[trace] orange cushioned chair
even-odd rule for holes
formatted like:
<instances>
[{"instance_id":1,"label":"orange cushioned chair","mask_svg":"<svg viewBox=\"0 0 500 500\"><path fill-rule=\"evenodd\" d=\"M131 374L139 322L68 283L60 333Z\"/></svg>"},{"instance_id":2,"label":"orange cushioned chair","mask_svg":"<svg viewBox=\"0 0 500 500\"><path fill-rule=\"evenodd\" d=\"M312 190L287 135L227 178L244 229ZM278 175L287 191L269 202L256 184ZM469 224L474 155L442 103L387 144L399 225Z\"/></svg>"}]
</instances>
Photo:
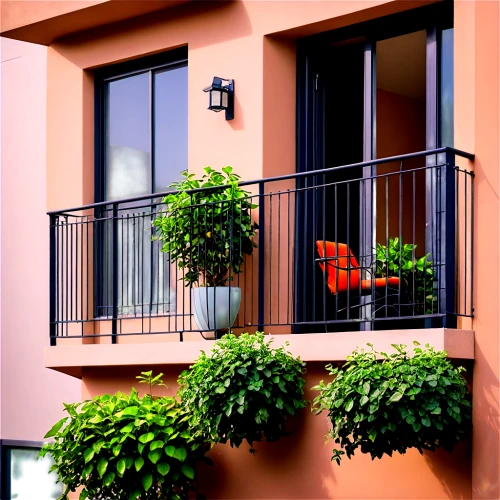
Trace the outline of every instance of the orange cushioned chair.
<instances>
[{"instance_id":1,"label":"orange cushioned chair","mask_svg":"<svg viewBox=\"0 0 500 500\"><path fill-rule=\"evenodd\" d=\"M398 287L400 282L399 277L378 278L361 280L361 269L351 250L346 244L327 241L325 242L321 240L316 242L318 252L321 258L319 264L323 272L325 271L325 261L327 265L327 285L333 294L348 292L368 293L373 289L379 289L389 287Z\"/></svg>"}]
</instances>

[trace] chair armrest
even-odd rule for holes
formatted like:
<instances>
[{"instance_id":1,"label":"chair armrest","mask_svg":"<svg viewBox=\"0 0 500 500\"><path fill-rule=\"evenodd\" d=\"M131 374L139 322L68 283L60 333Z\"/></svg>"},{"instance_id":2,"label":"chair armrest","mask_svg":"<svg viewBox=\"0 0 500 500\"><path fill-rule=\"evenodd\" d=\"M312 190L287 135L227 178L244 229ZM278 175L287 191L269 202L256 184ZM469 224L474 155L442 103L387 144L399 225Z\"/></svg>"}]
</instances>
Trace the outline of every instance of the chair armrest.
<instances>
[{"instance_id":1,"label":"chair armrest","mask_svg":"<svg viewBox=\"0 0 500 500\"><path fill-rule=\"evenodd\" d=\"M350 270L366 270L368 271L373 270L372 266L355 266L357 267L351 266L345 267L337 265L331 263L332 267L336 268L337 269L349 271ZM329 262L341 259L345 259L348 257L342 256L340 257L331 257L319 258L315 259L315 262Z\"/></svg>"}]
</instances>

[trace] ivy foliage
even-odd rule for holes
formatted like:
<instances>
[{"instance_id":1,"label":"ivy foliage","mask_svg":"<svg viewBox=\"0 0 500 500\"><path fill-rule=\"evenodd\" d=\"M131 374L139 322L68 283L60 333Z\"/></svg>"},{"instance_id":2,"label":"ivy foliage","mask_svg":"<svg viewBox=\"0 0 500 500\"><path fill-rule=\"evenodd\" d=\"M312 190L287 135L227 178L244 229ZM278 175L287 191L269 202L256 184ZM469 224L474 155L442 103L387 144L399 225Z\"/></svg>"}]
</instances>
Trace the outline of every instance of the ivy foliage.
<instances>
[{"instance_id":1,"label":"ivy foliage","mask_svg":"<svg viewBox=\"0 0 500 500\"><path fill-rule=\"evenodd\" d=\"M416 257L416 251L417 245L411 244L403 244L398 237L389 239L388 246L378 243L376 246L376 277L388 277L392 276L401 277L403 284L403 290L407 294L410 304L415 305L415 314L431 314L437 312L437 297L433 289L434 281L433 265L427 254L419 258Z\"/></svg>"},{"instance_id":2,"label":"ivy foliage","mask_svg":"<svg viewBox=\"0 0 500 500\"><path fill-rule=\"evenodd\" d=\"M181 500L188 498L188 492L196 490L196 464L198 460L210 460L205 456L206 446L193 438L188 422L189 418L175 398L154 396L148 394L141 398L133 388L129 396L120 392L113 395L106 394L87 401L64 405L69 415L55 424L45 437L55 439L42 448L40 455L51 454L55 462L51 469L55 471L66 488L59 500L68 500L68 493L83 485L79 500L90 499L148 500L153 499ZM151 372L144 372L139 379L151 386L162 384L160 375L153 377Z\"/></svg>"},{"instance_id":3,"label":"ivy foliage","mask_svg":"<svg viewBox=\"0 0 500 500\"><path fill-rule=\"evenodd\" d=\"M179 376L180 398L190 416L189 422L193 433L201 439L217 443L229 442L231 446L239 447L244 439L250 444L250 452L254 453L253 444L262 440L275 441L288 434L285 427L287 418L296 414L305 407L306 403L303 398L305 363L298 358L294 358L284 347L272 348L271 341L266 342L263 332L254 335L244 334L238 337L229 333L215 343L209 355L203 352L195 363Z\"/></svg>"},{"instance_id":4,"label":"ivy foliage","mask_svg":"<svg viewBox=\"0 0 500 500\"><path fill-rule=\"evenodd\" d=\"M414 342L413 356L408 355L405 345L394 345L394 354L377 353L369 343L370 350L353 351L343 366L337 369L328 364L327 369L335 379L327 384L322 381L315 389L321 392L314 401L314 408L318 414L323 411L327 411L333 427L329 434L342 449L334 449L332 460L339 462L344 453L349 459L359 447L363 453L369 453L373 459L380 458L385 454L392 456L393 452L405 453L408 448L416 448L420 453L440 447L451 452L456 444L466 436L471 426L471 404L466 382L462 375L464 368L453 366L447 358L447 352L436 351L426 343L425 348L420 348L418 342ZM382 361L376 358L380 354Z\"/></svg>"},{"instance_id":5,"label":"ivy foliage","mask_svg":"<svg viewBox=\"0 0 500 500\"><path fill-rule=\"evenodd\" d=\"M176 190L164 197L162 212L153 222L156 232L156 238L162 242L161 251L169 254L171 261L176 262L179 268L187 270L183 278L187 286L194 284L203 284L207 286L222 286L236 274L240 273L246 255L251 255L257 245L253 240L258 225L252 221L251 211L258 207L251 202L250 193L239 187L240 177L234 173L232 167L226 166L220 172L206 166L204 175L199 179L186 171L182 172L183 180L169 185ZM200 188L207 188L200 191L192 191Z\"/></svg>"}]
</instances>

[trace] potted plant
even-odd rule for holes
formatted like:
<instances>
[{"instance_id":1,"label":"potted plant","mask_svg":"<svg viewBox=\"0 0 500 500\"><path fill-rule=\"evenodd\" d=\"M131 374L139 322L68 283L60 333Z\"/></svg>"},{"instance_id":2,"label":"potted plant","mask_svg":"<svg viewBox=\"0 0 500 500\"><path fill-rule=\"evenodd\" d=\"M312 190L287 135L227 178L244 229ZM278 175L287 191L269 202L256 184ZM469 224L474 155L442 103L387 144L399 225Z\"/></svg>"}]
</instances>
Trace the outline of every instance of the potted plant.
<instances>
[{"instance_id":1,"label":"potted plant","mask_svg":"<svg viewBox=\"0 0 500 500\"><path fill-rule=\"evenodd\" d=\"M318 414L326 410L333 427L329 434L341 448L333 450L333 459L339 464L344 453L349 459L359 447L363 453L369 453L372 458L381 458L385 454L392 456L393 452L405 453L408 448L415 448L421 453L425 450L434 450L439 447L451 452L457 443L465 438L471 427L471 400L466 382L462 374L464 368L455 366L448 360L446 351L436 351L428 345L421 349L418 342L414 342L413 356L407 353L405 345L393 345L396 352L389 355L383 352L377 353L369 343L370 350L354 351L342 367L335 368L328 364L327 369L334 379L326 385L323 381L313 389L321 392L315 400L313 408Z\"/></svg>"},{"instance_id":2,"label":"potted plant","mask_svg":"<svg viewBox=\"0 0 500 500\"><path fill-rule=\"evenodd\" d=\"M285 425L288 418L300 412L306 405L303 395L305 363L288 352L284 346L273 348L270 341L266 342L264 334L258 333L254 335L243 334L238 337L230 333L216 342L209 354L202 352L195 364L181 374L178 381L180 388L178 393L182 403L190 416L189 423L192 434L198 440L216 443L228 443L238 448L244 439L250 446L250 451L254 452L253 443L263 441L275 441L288 434Z\"/></svg>"},{"instance_id":3,"label":"potted plant","mask_svg":"<svg viewBox=\"0 0 500 500\"><path fill-rule=\"evenodd\" d=\"M152 224L156 229L156 238L162 242L161 251L168 253L171 261L176 262L179 268L185 270L182 278L188 286L192 286L192 295L194 319L200 330L222 330L230 328L235 320L241 303L241 288L230 285L235 275L241 272L245 255L251 255L257 245L253 240L258 225L252 220L251 211L258 207L251 202L250 193L238 186L240 177L234 173L232 167L226 166L219 172L207 166L201 178L197 178L186 171L182 173L183 179L170 185L175 191L164 196L162 211Z\"/></svg>"},{"instance_id":4,"label":"potted plant","mask_svg":"<svg viewBox=\"0 0 500 500\"><path fill-rule=\"evenodd\" d=\"M189 416L174 397L155 397L150 393L141 398L133 388L129 396L120 392L113 395L106 394L87 401L63 405L69 415L55 424L45 437L55 439L42 448L39 456L51 455L55 462L51 469L57 472L59 479L65 486L64 492L58 500L68 500L68 494L81 487L80 500L101 498L123 500L150 500L154 499L185 500L191 497L190 492L196 492L199 499L203 497L197 493L196 468L199 459L212 464L205 454L208 449L207 443L194 439L188 423ZM153 378L152 372L144 372L139 379L151 386L162 385L161 374Z\"/></svg>"},{"instance_id":5,"label":"potted plant","mask_svg":"<svg viewBox=\"0 0 500 500\"><path fill-rule=\"evenodd\" d=\"M408 308L408 313L403 309L401 315L430 314L437 312L437 297L434 291L434 278L433 265L429 258L429 253L417 259L415 252L417 245L411 244L404 244L397 238L389 238L388 246L378 243L376 247L375 276L381 278L392 276L401 276L403 297L406 297L406 305L404 301L399 305Z\"/></svg>"}]
</instances>

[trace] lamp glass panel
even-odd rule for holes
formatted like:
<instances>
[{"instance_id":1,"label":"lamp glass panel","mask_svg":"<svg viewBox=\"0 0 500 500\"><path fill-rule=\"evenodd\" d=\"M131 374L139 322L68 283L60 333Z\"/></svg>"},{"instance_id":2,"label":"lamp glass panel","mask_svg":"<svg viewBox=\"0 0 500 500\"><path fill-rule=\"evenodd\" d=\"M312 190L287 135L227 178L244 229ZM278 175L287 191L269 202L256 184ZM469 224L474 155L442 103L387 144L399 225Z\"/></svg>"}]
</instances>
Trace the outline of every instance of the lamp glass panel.
<instances>
[{"instance_id":1,"label":"lamp glass panel","mask_svg":"<svg viewBox=\"0 0 500 500\"><path fill-rule=\"evenodd\" d=\"M222 106L223 108L227 108L228 106L228 92L223 92L222 95Z\"/></svg>"},{"instance_id":2,"label":"lamp glass panel","mask_svg":"<svg viewBox=\"0 0 500 500\"><path fill-rule=\"evenodd\" d=\"M222 106L221 105L221 94L222 94L221 90L214 89L210 91L211 97L211 106L218 107Z\"/></svg>"}]
</instances>

